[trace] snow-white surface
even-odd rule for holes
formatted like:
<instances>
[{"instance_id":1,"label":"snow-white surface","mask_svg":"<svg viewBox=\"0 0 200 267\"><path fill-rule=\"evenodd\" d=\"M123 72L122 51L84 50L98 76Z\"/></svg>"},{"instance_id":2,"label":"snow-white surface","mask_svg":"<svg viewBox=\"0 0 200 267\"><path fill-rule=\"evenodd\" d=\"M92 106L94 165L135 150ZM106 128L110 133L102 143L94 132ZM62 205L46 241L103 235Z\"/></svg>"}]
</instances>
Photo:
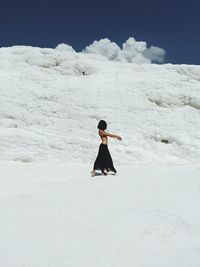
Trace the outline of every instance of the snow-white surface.
<instances>
[{"instance_id":1,"label":"snow-white surface","mask_svg":"<svg viewBox=\"0 0 200 267\"><path fill-rule=\"evenodd\" d=\"M100 141L96 128L99 120L104 119L108 124L108 131L122 136L122 142L112 139L109 144L112 155L116 165L148 163L156 163L185 164L199 162L200 156L200 66L176 65L166 64L166 65L122 63L113 62L102 56L93 54L77 53L69 46L62 44L55 49L37 48L22 46L0 49L0 160L6 160L28 162L83 162L92 164L97 154L98 145Z\"/></svg>"},{"instance_id":2,"label":"snow-white surface","mask_svg":"<svg viewBox=\"0 0 200 267\"><path fill-rule=\"evenodd\" d=\"M123 166L119 167L117 175L89 177L88 173L89 165L81 164L45 164L9 162L0 162L0 209L1 213L0 228L0 266L7 267L67 267L125 267L198 267L200 260L200 215L199 211L200 195L200 169L198 165L178 166Z\"/></svg>"},{"instance_id":3,"label":"snow-white surface","mask_svg":"<svg viewBox=\"0 0 200 267\"><path fill-rule=\"evenodd\" d=\"M114 62L103 56L88 53L77 53L68 45L62 44L53 49L18 46L0 49L0 210L1 214L0 227L0 266L5 267L145 267L198 267L200 260L200 215L199 211L200 195L199 170L200 152L200 66L174 65L134 64ZM118 175L89 177L97 154L100 139L96 132L99 119L107 120L109 132L122 136L122 142L109 138L109 147ZM159 51L152 49L147 56L151 57ZM127 57L131 56L127 50Z\"/></svg>"}]
</instances>

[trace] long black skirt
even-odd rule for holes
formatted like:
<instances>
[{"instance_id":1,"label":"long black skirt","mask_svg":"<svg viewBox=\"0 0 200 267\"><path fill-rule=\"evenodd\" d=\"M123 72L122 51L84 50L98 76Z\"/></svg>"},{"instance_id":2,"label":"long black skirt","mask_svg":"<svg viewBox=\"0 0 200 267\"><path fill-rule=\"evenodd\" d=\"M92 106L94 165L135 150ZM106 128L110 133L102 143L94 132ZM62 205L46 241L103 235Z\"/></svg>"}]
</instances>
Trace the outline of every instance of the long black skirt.
<instances>
[{"instance_id":1,"label":"long black skirt","mask_svg":"<svg viewBox=\"0 0 200 267\"><path fill-rule=\"evenodd\" d=\"M113 165L113 162L110 153L108 149L108 145L101 143L99 147L99 149L97 157L94 164L94 170L101 170L102 172L106 169L108 171L112 171L116 173L117 172Z\"/></svg>"}]
</instances>

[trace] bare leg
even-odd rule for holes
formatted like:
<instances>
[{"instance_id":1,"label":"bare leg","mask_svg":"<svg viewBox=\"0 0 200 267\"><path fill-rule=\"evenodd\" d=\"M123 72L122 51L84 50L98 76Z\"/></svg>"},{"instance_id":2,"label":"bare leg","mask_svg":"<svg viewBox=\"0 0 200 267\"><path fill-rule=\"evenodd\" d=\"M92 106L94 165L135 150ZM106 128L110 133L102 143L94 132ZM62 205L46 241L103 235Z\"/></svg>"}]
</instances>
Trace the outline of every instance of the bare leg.
<instances>
[{"instance_id":1,"label":"bare leg","mask_svg":"<svg viewBox=\"0 0 200 267\"><path fill-rule=\"evenodd\" d=\"M102 175L107 175L107 170L105 168L102 172Z\"/></svg>"}]
</instances>

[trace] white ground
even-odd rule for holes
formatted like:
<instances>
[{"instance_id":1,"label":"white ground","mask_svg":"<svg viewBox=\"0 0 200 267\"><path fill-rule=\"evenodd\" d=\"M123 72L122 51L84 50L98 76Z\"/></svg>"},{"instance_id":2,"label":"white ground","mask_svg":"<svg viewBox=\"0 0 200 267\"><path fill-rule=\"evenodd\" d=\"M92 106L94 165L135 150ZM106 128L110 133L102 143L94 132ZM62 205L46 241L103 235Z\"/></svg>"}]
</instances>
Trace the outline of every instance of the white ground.
<instances>
[{"instance_id":1,"label":"white ground","mask_svg":"<svg viewBox=\"0 0 200 267\"><path fill-rule=\"evenodd\" d=\"M200 215L199 211L200 195L200 167L196 165L180 166L124 166L118 167L118 174L105 177L99 176L91 178L88 173L92 166L87 165L73 164L59 164L51 165L43 164L8 162L0 162L0 209L1 213L0 228L0 266L5 267L84 267L167 267L198 267L200 260Z\"/></svg>"},{"instance_id":2,"label":"white ground","mask_svg":"<svg viewBox=\"0 0 200 267\"><path fill-rule=\"evenodd\" d=\"M200 196L200 66L176 65L134 64L114 62L100 55L77 53L67 46L62 45L54 49L46 49L22 46L7 48L0 48L0 236L0 267L200 267L200 214L199 210ZM109 139L109 148L118 174L113 176L91 178L90 175L98 150L100 139L97 133L97 125L100 119L105 119L108 124L108 132L122 136L122 143L115 139Z\"/></svg>"}]
</instances>

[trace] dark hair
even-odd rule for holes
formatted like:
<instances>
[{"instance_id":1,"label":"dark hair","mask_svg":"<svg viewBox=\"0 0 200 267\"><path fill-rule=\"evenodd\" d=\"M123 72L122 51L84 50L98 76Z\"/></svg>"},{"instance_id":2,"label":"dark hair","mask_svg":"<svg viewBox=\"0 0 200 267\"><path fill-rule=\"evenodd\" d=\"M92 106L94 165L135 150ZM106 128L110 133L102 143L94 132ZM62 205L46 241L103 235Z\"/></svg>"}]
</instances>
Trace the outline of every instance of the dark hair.
<instances>
[{"instance_id":1,"label":"dark hair","mask_svg":"<svg viewBox=\"0 0 200 267\"><path fill-rule=\"evenodd\" d=\"M100 120L98 124L97 128L101 130L105 130L107 128L107 124L106 121L102 120Z\"/></svg>"}]
</instances>

